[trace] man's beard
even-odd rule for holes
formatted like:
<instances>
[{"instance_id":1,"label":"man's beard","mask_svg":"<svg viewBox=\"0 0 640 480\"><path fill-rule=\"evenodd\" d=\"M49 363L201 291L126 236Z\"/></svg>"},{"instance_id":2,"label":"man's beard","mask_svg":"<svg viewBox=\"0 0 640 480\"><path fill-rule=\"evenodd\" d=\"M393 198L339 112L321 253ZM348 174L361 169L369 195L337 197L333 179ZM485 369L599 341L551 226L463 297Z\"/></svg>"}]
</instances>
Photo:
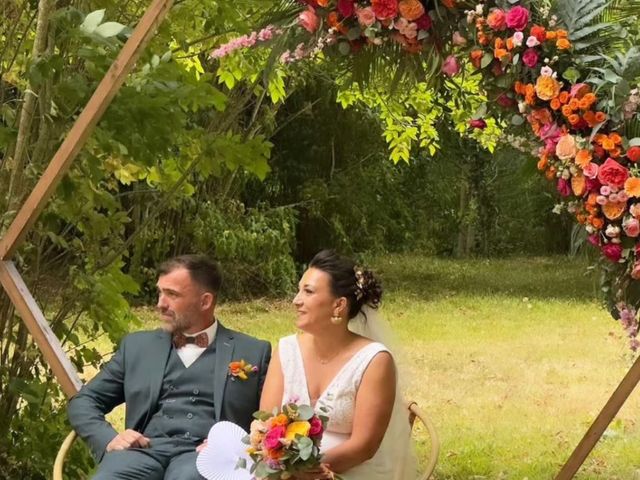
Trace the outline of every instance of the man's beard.
<instances>
[{"instance_id":1,"label":"man's beard","mask_svg":"<svg viewBox=\"0 0 640 480\"><path fill-rule=\"evenodd\" d=\"M181 315L177 315L173 312L168 312L172 316L172 320L170 321L163 319L161 328L169 333L182 333L191 327L191 323L187 316Z\"/></svg>"}]
</instances>

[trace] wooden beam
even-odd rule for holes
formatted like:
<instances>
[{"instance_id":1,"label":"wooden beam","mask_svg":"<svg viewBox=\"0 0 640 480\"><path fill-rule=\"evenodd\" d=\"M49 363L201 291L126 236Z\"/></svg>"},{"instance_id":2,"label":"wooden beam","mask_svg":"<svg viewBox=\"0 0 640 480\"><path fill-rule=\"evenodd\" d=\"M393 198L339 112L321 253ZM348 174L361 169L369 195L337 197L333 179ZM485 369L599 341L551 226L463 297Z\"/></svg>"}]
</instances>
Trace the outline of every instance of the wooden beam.
<instances>
[{"instance_id":1,"label":"wooden beam","mask_svg":"<svg viewBox=\"0 0 640 480\"><path fill-rule=\"evenodd\" d=\"M64 392L68 397L73 396L80 388L82 383L76 371L63 350L60 341L53 332L36 302L29 291L13 262L5 261L0 261L0 281L19 314L26 325L31 335L42 352L44 357L61 385Z\"/></svg>"},{"instance_id":2,"label":"wooden beam","mask_svg":"<svg viewBox=\"0 0 640 480\"><path fill-rule=\"evenodd\" d=\"M556 480L569 480L573 478L603 434L606 429L637 385L640 380L640 356L627 373L584 436L556 477Z\"/></svg>"},{"instance_id":3,"label":"wooden beam","mask_svg":"<svg viewBox=\"0 0 640 480\"><path fill-rule=\"evenodd\" d=\"M9 227L6 234L0 241L0 260L7 260L11 258L24 239L73 161L109 105L142 52L154 34L157 27L164 18L173 4L173 0L153 0L132 34L113 63L49 164L42 176Z\"/></svg>"}]
</instances>

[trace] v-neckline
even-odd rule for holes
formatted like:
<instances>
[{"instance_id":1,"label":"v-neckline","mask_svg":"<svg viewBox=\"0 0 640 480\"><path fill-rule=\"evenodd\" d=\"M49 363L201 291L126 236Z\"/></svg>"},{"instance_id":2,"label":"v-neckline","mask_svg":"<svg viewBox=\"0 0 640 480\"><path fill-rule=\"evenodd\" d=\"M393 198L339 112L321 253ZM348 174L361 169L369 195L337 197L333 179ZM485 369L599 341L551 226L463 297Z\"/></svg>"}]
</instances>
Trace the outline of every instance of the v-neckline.
<instances>
[{"instance_id":1,"label":"v-neckline","mask_svg":"<svg viewBox=\"0 0 640 480\"><path fill-rule=\"evenodd\" d=\"M294 338L296 347L296 351L299 358L300 364L302 367L302 376L304 383L304 389L310 406L315 409L316 406L325 395L331 388L336 381L355 358L359 356L364 350L376 342L372 342L368 343L354 353L351 357L338 371L317 398L315 403L312 404L311 394L310 394L304 359L300 345L298 335L295 335Z\"/></svg>"}]
</instances>

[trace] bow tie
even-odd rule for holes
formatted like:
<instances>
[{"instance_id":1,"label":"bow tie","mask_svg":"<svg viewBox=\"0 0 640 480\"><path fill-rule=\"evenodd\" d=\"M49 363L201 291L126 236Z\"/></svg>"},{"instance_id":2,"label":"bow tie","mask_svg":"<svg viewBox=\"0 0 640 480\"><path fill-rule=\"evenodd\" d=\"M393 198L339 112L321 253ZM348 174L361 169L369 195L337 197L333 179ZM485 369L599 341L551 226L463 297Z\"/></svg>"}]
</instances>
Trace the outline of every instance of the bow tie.
<instances>
[{"instance_id":1,"label":"bow tie","mask_svg":"<svg viewBox=\"0 0 640 480\"><path fill-rule=\"evenodd\" d=\"M201 348L205 348L209 346L208 336L206 332L202 332L195 336L187 336L181 333L177 333L173 335L173 344L176 349L179 349L183 347L187 344L194 344Z\"/></svg>"}]
</instances>

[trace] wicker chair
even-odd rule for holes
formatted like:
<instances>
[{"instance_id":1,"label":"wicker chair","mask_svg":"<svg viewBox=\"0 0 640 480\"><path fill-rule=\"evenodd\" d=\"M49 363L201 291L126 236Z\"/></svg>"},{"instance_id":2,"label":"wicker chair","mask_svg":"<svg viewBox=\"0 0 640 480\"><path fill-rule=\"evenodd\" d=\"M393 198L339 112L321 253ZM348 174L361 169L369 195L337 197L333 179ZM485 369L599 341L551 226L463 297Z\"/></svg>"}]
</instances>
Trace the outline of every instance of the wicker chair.
<instances>
[{"instance_id":1,"label":"wicker chair","mask_svg":"<svg viewBox=\"0 0 640 480\"><path fill-rule=\"evenodd\" d=\"M425 470L419 480L428 480L431 476L436 465L439 453L440 445L436 430L433 424L419 408L416 402L408 402L409 418L409 422L413 428L416 419L421 421L429 434L431 445L429 456ZM53 470L53 476L52 480L63 480L63 470L64 462L68 454L77 435L73 430L65 439L56 457Z\"/></svg>"}]
</instances>

